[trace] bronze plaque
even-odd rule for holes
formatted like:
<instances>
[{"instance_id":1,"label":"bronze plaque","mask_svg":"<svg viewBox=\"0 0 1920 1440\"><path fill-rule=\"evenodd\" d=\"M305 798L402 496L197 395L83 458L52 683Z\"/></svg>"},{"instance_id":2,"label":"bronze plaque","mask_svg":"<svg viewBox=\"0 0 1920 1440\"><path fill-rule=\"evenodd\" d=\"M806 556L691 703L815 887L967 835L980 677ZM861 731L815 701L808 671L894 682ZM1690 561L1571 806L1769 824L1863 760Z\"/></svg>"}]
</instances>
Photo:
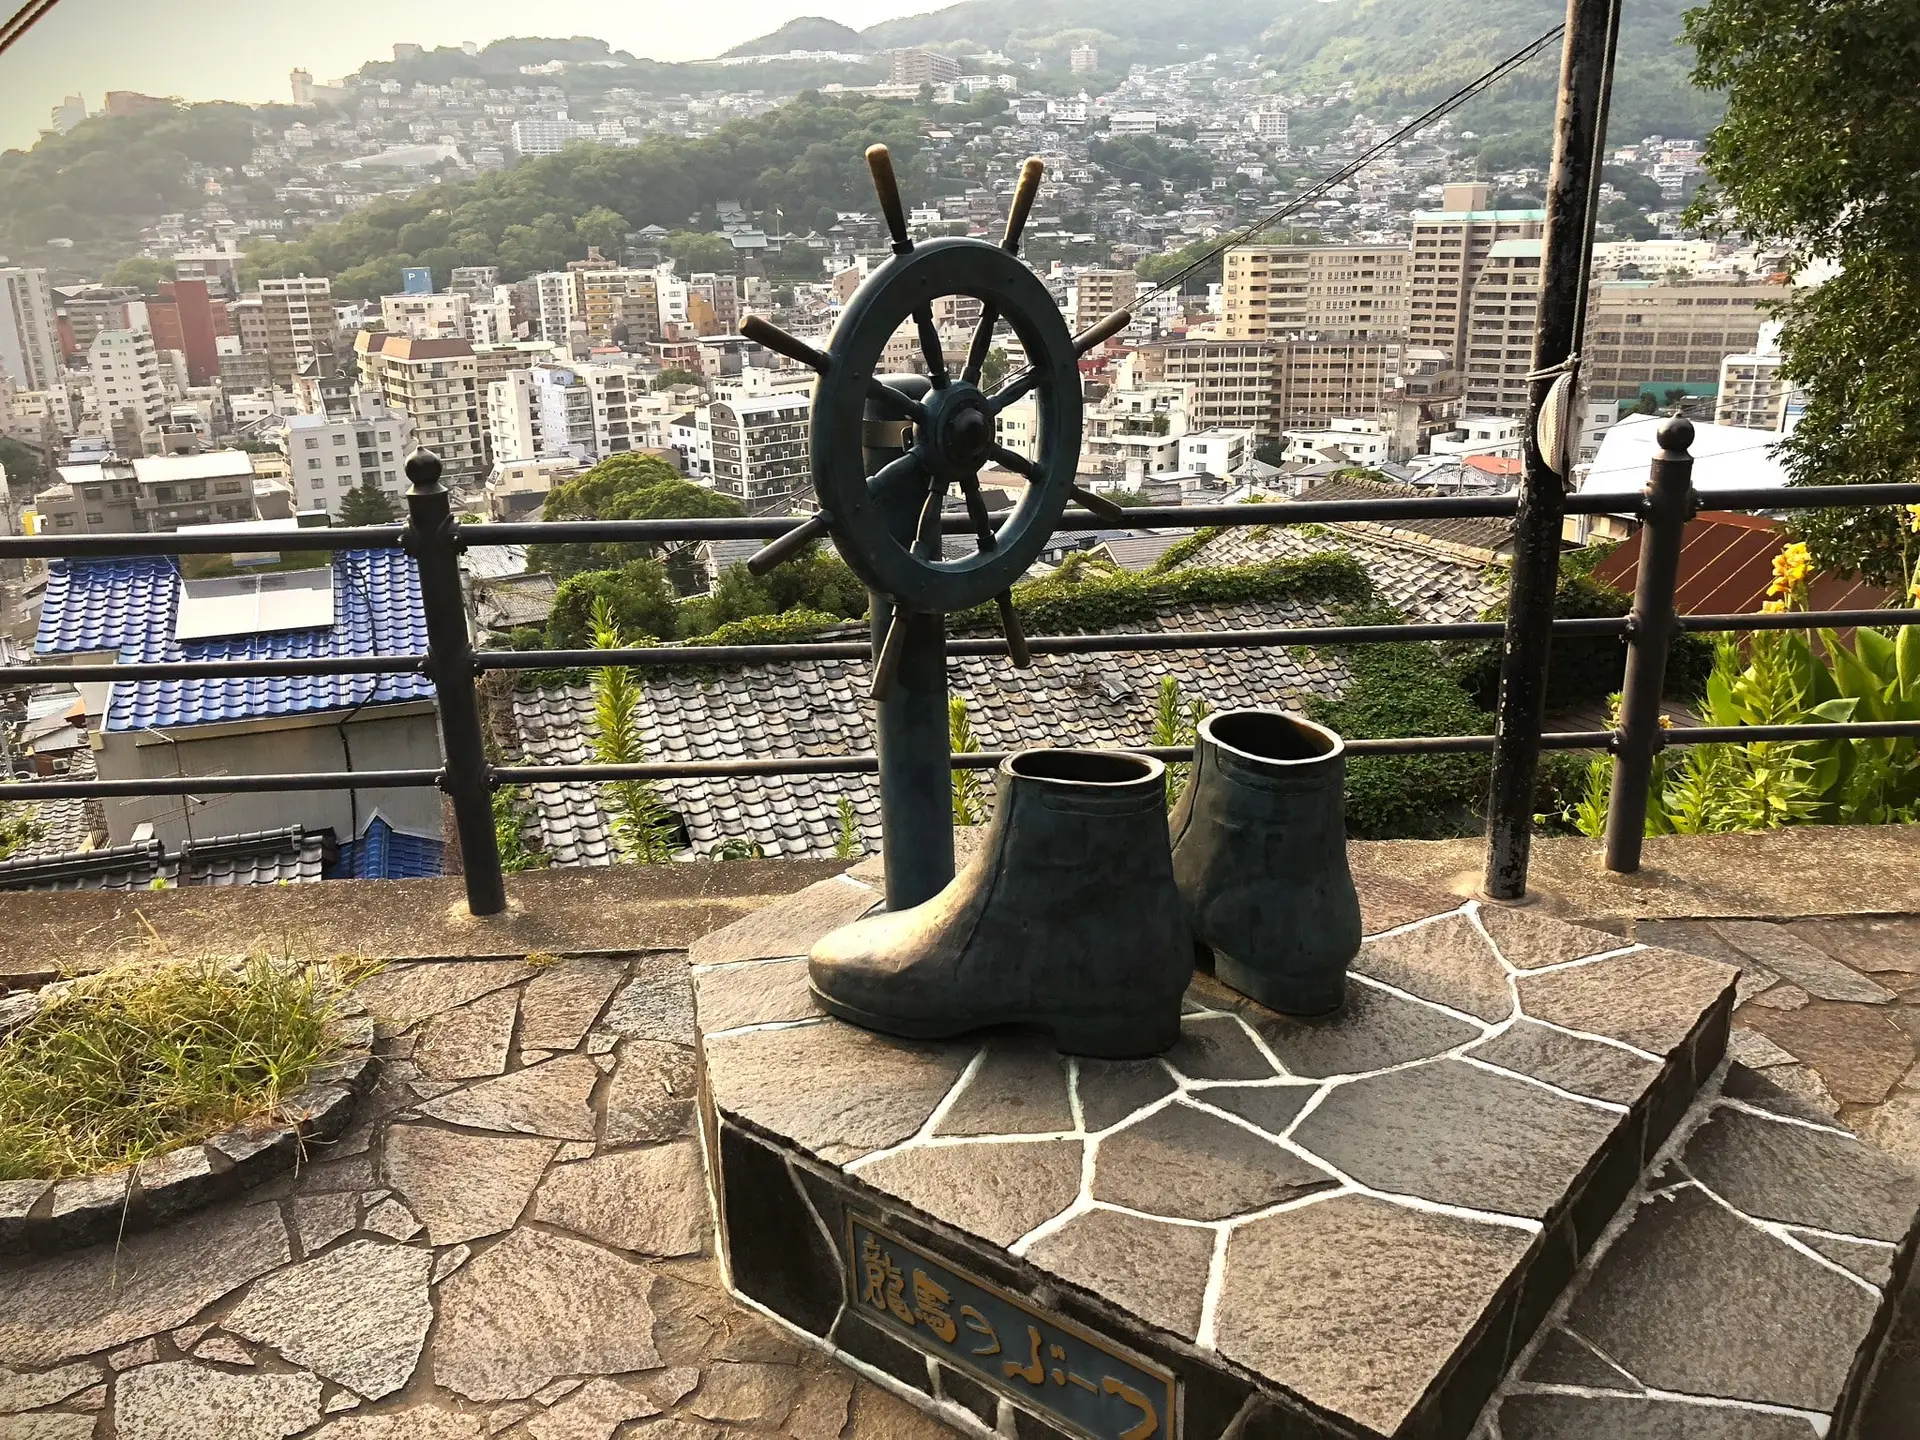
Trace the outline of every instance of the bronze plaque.
<instances>
[{"instance_id":1,"label":"bronze plaque","mask_svg":"<svg viewBox=\"0 0 1920 1440\"><path fill-rule=\"evenodd\" d=\"M990 1283L967 1274L890 1233L878 1223L848 1211L852 1297L864 1318L1023 1407L1087 1440L1179 1440L1177 1383L1166 1369L1070 1321L1047 1314Z\"/></svg>"}]
</instances>

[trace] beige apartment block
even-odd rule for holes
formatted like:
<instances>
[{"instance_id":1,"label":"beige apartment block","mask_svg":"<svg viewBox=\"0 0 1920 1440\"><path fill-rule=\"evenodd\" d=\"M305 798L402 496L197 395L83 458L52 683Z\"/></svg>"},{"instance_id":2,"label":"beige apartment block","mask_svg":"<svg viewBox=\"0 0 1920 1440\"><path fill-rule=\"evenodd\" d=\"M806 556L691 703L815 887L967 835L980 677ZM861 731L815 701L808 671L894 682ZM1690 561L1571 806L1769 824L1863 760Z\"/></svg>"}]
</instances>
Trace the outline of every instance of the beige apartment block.
<instances>
[{"instance_id":1,"label":"beige apartment block","mask_svg":"<svg viewBox=\"0 0 1920 1440\"><path fill-rule=\"evenodd\" d=\"M1544 210L1491 210L1490 187L1482 183L1444 185L1441 210L1415 212L1413 216L1413 245L1406 333L1410 344L1444 350L1456 366L1465 347L1471 292L1497 241L1535 239L1544 235Z\"/></svg>"},{"instance_id":2,"label":"beige apartment block","mask_svg":"<svg viewBox=\"0 0 1920 1440\"><path fill-rule=\"evenodd\" d=\"M1408 317L1410 251L1404 246L1325 246L1289 244L1234 247L1226 252L1223 285L1225 335L1235 339L1284 338L1296 334L1337 332L1375 339L1403 339Z\"/></svg>"},{"instance_id":3,"label":"beige apartment block","mask_svg":"<svg viewBox=\"0 0 1920 1440\"><path fill-rule=\"evenodd\" d=\"M1681 281L1609 281L1596 287L1590 300L1586 342L1586 387L1592 400L1635 400L1644 388L1683 387L1702 394L1719 386L1724 357L1755 351L1769 305L1789 298L1788 288L1771 282Z\"/></svg>"},{"instance_id":4,"label":"beige apartment block","mask_svg":"<svg viewBox=\"0 0 1920 1440\"><path fill-rule=\"evenodd\" d=\"M1496 241L1471 292L1465 372L1466 409L1474 413L1516 417L1528 413L1528 382L1542 275L1543 241L1538 239Z\"/></svg>"}]
</instances>

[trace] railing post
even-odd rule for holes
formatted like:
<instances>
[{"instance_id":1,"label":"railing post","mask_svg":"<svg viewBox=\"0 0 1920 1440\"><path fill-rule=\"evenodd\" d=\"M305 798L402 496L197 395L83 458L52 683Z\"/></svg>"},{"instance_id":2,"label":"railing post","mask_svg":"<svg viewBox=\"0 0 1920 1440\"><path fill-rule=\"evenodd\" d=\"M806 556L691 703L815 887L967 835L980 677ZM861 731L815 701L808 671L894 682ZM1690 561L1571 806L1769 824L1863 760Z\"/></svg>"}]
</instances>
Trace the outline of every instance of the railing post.
<instances>
[{"instance_id":1,"label":"railing post","mask_svg":"<svg viewBox=\"0 0 1920 1440\"><path fill-rule=\"evenodd\" d=\"M1488 804L1488 847L1483 889L1492 900L1518 900L1525 895L1560 549L1564 495L1563 458L1543 454L1537 427L1546 398L1580 343L1600 155L1621 0L1568 0L1553 159L1546 203L1544 249L1524 447L1524 471L1515 531Z\"/></svg>"},{"instance_id":2,"label":"railing post","mask_svg":"<svg viewBox=\"0 0 1920 1440\"><path fill-rule=\"evenodd\" d=\"M1628 652L1605 837L1605 865L1611 872L1634 873L1640 862L1654 756L1661 747L1661 706L1668 655L1677 624L1675 597L1685 527L1694 510L1690 445L1695 432L1689 420L1677 416L1661 427L1658 437L1662 449L1650 466L1650 480L1643 494L1643 522L1634 600L1628 631Z\"/></svg>"},{"instance_id":3,"label":"railing post","mask_svg":"<svg viewBox=\"0 0 1920 1440\"><path fill-rule=\"evenodd\" d=\"M443 787L453 807L470 913L482 916L500 913L507 908L502 870L492 818L490 776L480 715L473 655L459 569L457 531L438 455L422 448L409 457L405 469L411 483L407 496L408 522L402 543L418 565L428 637L428 673L434 684L444 766Z\"/></svg>"}]
</instances>

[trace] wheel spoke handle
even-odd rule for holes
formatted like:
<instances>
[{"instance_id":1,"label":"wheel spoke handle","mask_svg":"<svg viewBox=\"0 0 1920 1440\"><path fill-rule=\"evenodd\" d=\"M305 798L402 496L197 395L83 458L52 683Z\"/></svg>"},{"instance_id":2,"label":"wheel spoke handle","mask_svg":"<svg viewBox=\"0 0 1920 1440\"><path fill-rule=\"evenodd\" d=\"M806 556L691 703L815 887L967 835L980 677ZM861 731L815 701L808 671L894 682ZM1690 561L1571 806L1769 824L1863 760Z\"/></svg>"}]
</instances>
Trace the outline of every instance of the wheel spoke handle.
<instances>
[{"instance_id":1,"label":"wheel spoke handle","mask_svg":"<svg viewBox=\"0 0 1920 1440\"><path fill-rule=\"evenodd\" d=\"M990 447L989 454L1001 467L1023 476L1031 482L1037 482L1043 472L1036 463L1001 444L997 443Z\"/></svg>"},{"instance_id":2,"label":"wheel spoke handle","mask_svg":"<svg viewBox=\"0 0 1920 1440\"><path fill-rule=\"evenodd\" d=\"M885 701L891 695L903 655L910 628L917 617L911 611L895 608L875 664L869 695L874 701Z\"/></svg>"},{"instance_id":3,"label":"wheel spoke handle","mask_svg":"<svg viewBox=\"0 0 1920 1440\"><path fill-rule=\"evenodd\" d=\"M822 511L775 539L751 556L746 562L749 572L756 576L763 576L779 565L789 560L808 545L830 533L831 520L827 513Z\"/></svg>"},{"instance_id":4,"label":"wheel spoke handle","mask_svg":"<svg viewBox=\"0 0 1920 1440\"><path fill-rule=\"evenodd\" d=\"M937 559L946 487L943 482L935 481L930 486L917 523L913 548L915 555L924 559Z\"/></svg>"},{"instance_id":5,"label":"wheel spoke handle","mask_svg":"<svg viewBox=\"0 0 1920 1440\"><path fill-rule=\"evenodd\" d=\"M867 149L865 156L888 228L891 233L895 254L905 254L913 249L901 196L888 147L883 144L875 144Z\"/></svg>"},{"instance_id":6,"label":"wheel spoke handle","mask_svg":"<svg viewBox=\"0 0 1920 1440\"><path fill-rule=\"evenodd\" d=\"M1076 355L1083 356L1108 340L1131 323L1133 318L1131 310L1121 309L1111 313L1088 329L1073 337L1073 344Z\"/></svg>"},{"instance_id":7,"label":"wheel spoke handle","mask_svg":"<svg viewBox=\"0 0 1920 1440\"><path fill-rule=\"evenodd\" d=\"M996 598L1004 636L1007 641L1010 659L1016 669L1032 669L1033 659L1015 609L1010 591L1001 591Z\"/></svg>"},{"instance_id":8,"label":"wheel spoke handle","mask_svg":"<svg viewBox=\"0 0 1920 1440\"><path fill-rule=\"evenodd\" d=\"M1098 494L1076 485L1070 489L1070 498L1108 525L1119 527L1126 525L1126 513L1124 508Z\"/></svg>"},{"instance_id":9,"label":"wheel spoke handle","mask_svg":"<svg viewBox=\"0 0 1920 1440\"><path fill-rule=\"evenodd\" d=\"M1041 377L1037 370L1029 369L1014 379L1005 383L988 397L988 406L991 412L997 415L1013 404L1022 399L1038 385Z\"/></svg>"},{"instance_id":10,"label":"wheel spoke handle","mask_svg":"<svg viewBox=\"0 0 1920 1440\"><path fill-rule=\"evenodd\" d=\"M1017 253L1024 228L1036 199L1045 169L1044 162L1034 155L1024 162L1014 193L1001 247L1009 253Z\"/></svg>"},{"instance_id":11,"label":"wheel spoke handle","mask_svg":"<svg viewBox=\"0 0 1920 1440\"><path fill-rule=\"evenodd\" d=\"M812 369L823 376L830 367L830 358L826 354L760 316L749 316L741 325L741 334L748 339Z\"/></svg>"}]
</instances>

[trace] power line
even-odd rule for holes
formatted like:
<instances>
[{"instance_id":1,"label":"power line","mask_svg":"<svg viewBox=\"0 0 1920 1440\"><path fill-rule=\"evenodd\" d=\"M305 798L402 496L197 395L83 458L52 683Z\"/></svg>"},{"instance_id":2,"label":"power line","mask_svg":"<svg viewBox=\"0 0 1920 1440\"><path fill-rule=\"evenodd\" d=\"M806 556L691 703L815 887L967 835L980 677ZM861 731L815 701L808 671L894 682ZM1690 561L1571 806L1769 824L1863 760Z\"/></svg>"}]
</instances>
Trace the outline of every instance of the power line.
<instances>
[{"instance_id":1,"label":"power line","mask_svg":"<svg viewBox=\"0 0 1920 1440\"><path fill-rule=\"evenodd\" d=\"M40 19L53 8L57 0L27 0L9 17L0 23L0 55L8 50Z\"/></svg>"}]
</instances>

